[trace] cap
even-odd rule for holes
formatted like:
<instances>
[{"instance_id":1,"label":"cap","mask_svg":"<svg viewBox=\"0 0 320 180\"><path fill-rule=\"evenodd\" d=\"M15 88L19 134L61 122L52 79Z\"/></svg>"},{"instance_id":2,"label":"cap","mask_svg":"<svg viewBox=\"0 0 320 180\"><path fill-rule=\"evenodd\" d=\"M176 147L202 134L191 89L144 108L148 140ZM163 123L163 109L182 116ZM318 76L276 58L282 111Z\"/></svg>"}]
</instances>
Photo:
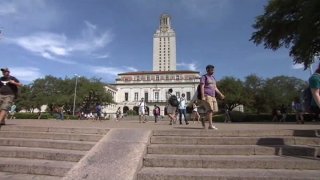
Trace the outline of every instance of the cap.
<instances>
[{"instance_id":1,"label":"cap","mask_svg":"<svg viewBox=\"0 0 320 180\"><path fill-rule=\"evenodd\" d=\"M207 65L206 68L206 70L211 69L211 68L214 69L214 66L212 65Z\"/></svg>"},{"instance_id":2,"label":"cap","mask_svg":"<svg viewBox=\"0 0 320 180\"><path fill-rule=\"evenodd\" d=\"M8 68L1 68L1 71L6 72L10 72Z\"/></svg>"}]
</instances>

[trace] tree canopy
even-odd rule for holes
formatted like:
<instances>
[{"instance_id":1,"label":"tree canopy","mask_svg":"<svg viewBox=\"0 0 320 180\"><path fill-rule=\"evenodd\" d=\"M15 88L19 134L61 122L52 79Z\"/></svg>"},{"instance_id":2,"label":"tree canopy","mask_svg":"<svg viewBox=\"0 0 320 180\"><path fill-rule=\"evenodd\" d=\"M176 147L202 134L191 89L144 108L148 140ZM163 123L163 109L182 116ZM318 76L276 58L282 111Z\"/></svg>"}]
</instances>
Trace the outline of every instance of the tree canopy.
<instances>
[{"instance_id":1,"label":"tree canopy","mask_svg":"<svg viewBox=\"0 0 320 180\"><path fill-rule=\"evenodd\" d=\"M289 55L293 58L294 63L304 64L305 69L309 67L315 60L317 56L320 59L319 55L320 51L320 0L270 0L264 10L264 14L256 17L256 21L253 27L257 31L253 33L250 40L254 42L257 45L263 43L265 48L268 49L276 50L283 46L290 49Z\"/></svg>"}]
</instances>

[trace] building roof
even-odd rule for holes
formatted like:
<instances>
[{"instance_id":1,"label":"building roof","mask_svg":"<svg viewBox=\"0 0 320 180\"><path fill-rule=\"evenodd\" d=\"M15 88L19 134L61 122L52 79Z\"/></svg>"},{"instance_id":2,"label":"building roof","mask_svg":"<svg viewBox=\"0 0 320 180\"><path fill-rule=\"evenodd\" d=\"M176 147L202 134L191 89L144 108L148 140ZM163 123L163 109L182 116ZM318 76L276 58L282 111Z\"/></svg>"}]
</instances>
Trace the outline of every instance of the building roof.
<instances>
[{"instance_id":1,"label":"building roof","mask_svg":"<svg viewBox=\"0 0 320 180\"><path fill-rule=\"evenodd\" d=\"M197 73L197 74L201 73L197 71L183 70L179 70L175 71L143 71L131 72L121 73L117 75L140 75L155 74L192 74Z\"/></svg>"}]
</instances>

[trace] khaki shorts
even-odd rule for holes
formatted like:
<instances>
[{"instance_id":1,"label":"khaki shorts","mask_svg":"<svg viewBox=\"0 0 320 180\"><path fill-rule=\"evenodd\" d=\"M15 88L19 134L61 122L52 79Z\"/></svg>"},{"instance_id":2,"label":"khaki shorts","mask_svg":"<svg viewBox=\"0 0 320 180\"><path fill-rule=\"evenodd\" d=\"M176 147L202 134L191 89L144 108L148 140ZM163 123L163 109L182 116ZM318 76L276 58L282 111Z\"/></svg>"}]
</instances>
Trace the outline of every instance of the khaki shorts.
<instances>
[{"instance_id":1,"label":"khaki shorts","mask_svg":"<svg viewBox=\"0 0 320 180\"><path fill-rule=\"evenodd\" d=\"M199 106L204 108L206 112L218 112L218 105L217 101L215 97L205 95L205 100L198 100L199 102L198 104Z\"/></svg>"},{"instance_id":2,"label":"khaki shorts","mask_svg":"<svg viewBox=\"0 0 320 180\"><path fill-rule=\"evenodd\" d=\"M167 114L175 114L177 109L177 107L175 107L169 104L167 107Z\"/></svg>"},{"instance_id":3,"label":"khaki shorts","mask_svg":"<svg viewBox=\"0 0 320 180\"><path fill-rule=\"evenodd\" d=\"M0 98L1 110L6 110L6 111L12 106L14 98L14 95L0 95Z\"/></svg>"}]
</instances>

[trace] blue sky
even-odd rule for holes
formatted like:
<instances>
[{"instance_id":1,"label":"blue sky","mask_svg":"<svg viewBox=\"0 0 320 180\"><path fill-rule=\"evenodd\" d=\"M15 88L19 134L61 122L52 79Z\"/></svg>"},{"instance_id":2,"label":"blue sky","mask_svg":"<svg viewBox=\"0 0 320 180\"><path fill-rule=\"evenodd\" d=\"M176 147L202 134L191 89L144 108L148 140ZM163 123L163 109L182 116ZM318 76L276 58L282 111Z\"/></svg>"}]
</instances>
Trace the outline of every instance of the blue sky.
<instances>
[{"instance_id":1,"label":"blue sky","mask_svg":"<svg viewBox=\"0 0 320 180\"><path fill-rule=\"evenodd\" d=\"M255 17L263 13L263 8L268 2L264 0L255 1L251 0L115 0L5 0L0 2L0 27L2 31L0 38L0 67L9 67L12 74L25 84L31 83L35 79L50 75L57 77L72 77L76 74L90 78L97 77L108 83L113 83L118 73L137 71L152 71L152 37L159 25L159 18L162 13L166 13L172 16L172 25L176 32L177 48L177 70L194 70L203 73L206 65L211 64L216 65L216 76L218 80L226 76L231 76L242 79L251 74L255 74L263 78L270 78L281 75L292 76L305 80L311 74L298 65L293 66L292 60L288 55L288 50L284 49L273 51L265 49L261 46L256 46L249 40L253 31L251 25L255 22Z\"/></svg>"}]
</instances>

